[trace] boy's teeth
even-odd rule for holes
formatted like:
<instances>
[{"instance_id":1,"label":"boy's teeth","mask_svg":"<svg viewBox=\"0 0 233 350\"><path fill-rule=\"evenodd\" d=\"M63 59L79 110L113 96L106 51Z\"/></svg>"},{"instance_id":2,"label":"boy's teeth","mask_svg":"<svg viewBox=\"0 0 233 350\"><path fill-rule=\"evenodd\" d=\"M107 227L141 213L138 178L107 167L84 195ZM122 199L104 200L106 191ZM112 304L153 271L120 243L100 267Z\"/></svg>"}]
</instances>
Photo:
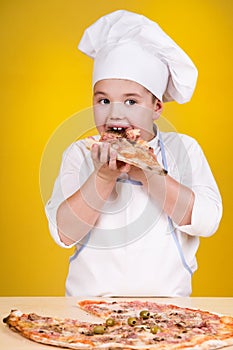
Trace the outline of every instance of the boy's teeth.
<instances>
[{"instance_id":1,"label":"boy's teeth","mask_svg":"<svg viewBox=\"0 0 233 350\"><path fill-rule=\"evenodd\" d=\"M120 131L124 128L118 127L113 127L113 130L116 131Z\"/></svg>"}]
</instances>

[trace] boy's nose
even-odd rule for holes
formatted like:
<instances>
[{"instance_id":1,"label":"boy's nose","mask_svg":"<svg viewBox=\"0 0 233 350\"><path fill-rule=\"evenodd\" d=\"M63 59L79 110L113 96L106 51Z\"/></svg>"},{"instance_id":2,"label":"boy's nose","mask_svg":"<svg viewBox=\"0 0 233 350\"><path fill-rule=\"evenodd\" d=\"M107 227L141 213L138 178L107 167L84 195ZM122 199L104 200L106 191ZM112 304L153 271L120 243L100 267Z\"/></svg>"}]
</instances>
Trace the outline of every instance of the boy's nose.
<instances>
[{"instance_id":1,"label":"boy's nose","mask_svg":"<svg viewBox=\"0 0 233 350\"><path fill-rule=\"evenodd\" d=\"M124 104L123 104L119 102L116 102L111 104L110 117L113 119L119 119L124 118L125 113L124 112Z\"/></svg>"}]
</instances>

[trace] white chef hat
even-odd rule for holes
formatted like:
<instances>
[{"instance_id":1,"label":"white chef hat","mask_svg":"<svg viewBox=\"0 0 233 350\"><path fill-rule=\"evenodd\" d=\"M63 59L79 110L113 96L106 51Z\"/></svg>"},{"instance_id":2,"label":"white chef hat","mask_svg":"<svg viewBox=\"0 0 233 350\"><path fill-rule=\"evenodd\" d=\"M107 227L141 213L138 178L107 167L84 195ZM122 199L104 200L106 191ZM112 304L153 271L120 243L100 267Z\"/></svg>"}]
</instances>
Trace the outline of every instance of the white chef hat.
<instances>
[{"instance_id":1,"label":"white chef hat","mask_svg":"<svg viewBox=\"0 0 233 350\"><path fill-rule=\"evenodd\" d=\"M134 81L142 85L155 95L160 100L165 102L174 100L180 103L184 103L190 100L196 85L197 75L197 70L192 61L182 49L160 28L158 24L141 15L123 10L119 10L102 17L85 30L78 47L83 52L94 59L93 82L93 87L97 81L105 79L125 79Z\"/></svg>"}]
</instances>

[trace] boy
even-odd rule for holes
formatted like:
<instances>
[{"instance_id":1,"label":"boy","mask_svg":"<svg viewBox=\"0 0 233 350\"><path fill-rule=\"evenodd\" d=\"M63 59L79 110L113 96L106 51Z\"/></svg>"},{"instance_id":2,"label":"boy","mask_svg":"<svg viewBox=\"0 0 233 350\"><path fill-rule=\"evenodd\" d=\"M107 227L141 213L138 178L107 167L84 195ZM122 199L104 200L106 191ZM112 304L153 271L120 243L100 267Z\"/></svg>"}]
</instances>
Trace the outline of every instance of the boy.
<instances>
[{"instance_id":1,"label":"boy","mask_svg":"<svg viewBox=\"0 0 233 350\"><path fill-rule=\"evenodd\" d=\"M142 137L153 149L158 160L168 171L168 176L161 176L116 160L116 152L112 151L107 143L93 145L91 152L86 149L84 139L71 145L64 155L60 173L55 185L52 197L46 207L51 233L57 243L64 247L76 246L76 252L70 260L70 266L66 286L66 295L81 296L187 296L191 294L191 277L197 267L195 255L199 244L199 236L209 236L217 230L222 214L222 206L219 191L202 151L195 140L187 136L174 133L161 133L154 123L162 113L163 101L175 100L180 103L187 102L191 97L195 87L197 75L196 69L189 57L163 32L157 24L142 16L125 11L116 11L100 19L85 32L79 46L80 50L94 58L93 87L93 99L95 123L99 133L114 130L139 129Z\"/></svg>"}]
</instances>

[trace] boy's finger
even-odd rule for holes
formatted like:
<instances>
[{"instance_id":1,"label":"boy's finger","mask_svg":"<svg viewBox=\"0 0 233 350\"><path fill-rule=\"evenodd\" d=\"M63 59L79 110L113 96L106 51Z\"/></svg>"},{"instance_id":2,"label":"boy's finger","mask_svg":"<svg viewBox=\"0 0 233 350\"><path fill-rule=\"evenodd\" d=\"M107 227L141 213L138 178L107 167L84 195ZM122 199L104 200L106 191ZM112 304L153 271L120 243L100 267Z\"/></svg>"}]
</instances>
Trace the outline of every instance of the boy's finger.
<instances>
[{"instance_id":1,"label":"boy's finger","mask_svg":"<svg viewBox=\"0 0 233 350\"><path fill-rule=\"evenodd\" d=\"M130 171L131 167L131 165L127 163L125 163L120 169L121 172L124 173L128 173Z\"/></svg>"},{"instance_id":2,"label":"boy's finger","mask_svg":"<svg viewBox=\"0 0 233 350\"><path fill-rule=\"evenodd\" d=\"M103 143L101 146L100 153L100 162L103 163L103 164L108 162L109 158L109 146L111 146L107 143Z\"/></svg>"},{"instance_id":3,"label":"boy's finger","mask_svg":"<svg viewBox=\"0 0 233 350\"><path fill-rule=\"evenodd\" d=\"M93 144L93 145L91 149L91 153L92 159L96 161L97 159L98 161L99 155L99 146L97 144Z\"/></svg>"},{"instance_id":4,"label":"boy's finger","mask_svg":"<svg viewBox=\"0 0 233 350\"><path fill-rule=\"evenodd\" d=\"M109 166L110 169L112 170L116 170L117 168L117 152L113 150L110 150Z\"/></svg>"}]
</instances>

